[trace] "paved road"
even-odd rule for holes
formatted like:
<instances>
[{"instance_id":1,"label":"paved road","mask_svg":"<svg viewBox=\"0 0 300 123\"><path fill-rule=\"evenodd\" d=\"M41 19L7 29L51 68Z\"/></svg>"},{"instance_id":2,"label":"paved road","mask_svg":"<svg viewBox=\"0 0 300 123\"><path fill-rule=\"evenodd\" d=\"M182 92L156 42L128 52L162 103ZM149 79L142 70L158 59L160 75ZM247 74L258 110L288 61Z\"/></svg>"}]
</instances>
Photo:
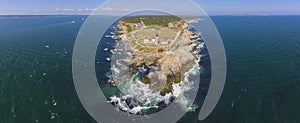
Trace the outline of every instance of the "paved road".
<instances>
[{"instance_id":1,"label":"paved road","mask_svg":"<svg viewBox=\"0 0 300 123\"><path fill-rule=\"evenodd\" d=\"M142 29L134 30L131 34L131 35L136 44L142 47L146 47L142 45L136 40L136 37L135 39L136 36L134 36L135 33L144 29L145 28L140 28Z\"/></svg>"},{"instance_id":2,"label":"paved road","mask_svg":"<svg viewBox=\"0 0 300 123\"><path fill-rule=\"evenodd\" d=\"M172 46L174 44L178 38L181 32L179 31L178 31L175 37L168 46Z\"/></svg>"}]
</instances>

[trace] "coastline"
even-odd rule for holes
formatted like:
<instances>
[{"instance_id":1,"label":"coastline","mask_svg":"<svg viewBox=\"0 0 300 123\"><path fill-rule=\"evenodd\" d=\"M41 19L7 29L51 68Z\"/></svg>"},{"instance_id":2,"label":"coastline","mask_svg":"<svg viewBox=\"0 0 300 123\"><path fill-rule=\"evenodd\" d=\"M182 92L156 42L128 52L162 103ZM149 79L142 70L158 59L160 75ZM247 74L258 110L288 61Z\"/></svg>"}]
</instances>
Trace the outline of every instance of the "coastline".
<instances>
[{"instance_id":1,"label":"coastline","mask_svg":"<svg viewBox=\"0 0 300 123\"><path fill-rule=\"evenodd\" d=\"M161 48L155 48L141 47L137 49L132 42L133 39L130 35L131 32L128 32L128 26L124 26L127 24L121 20L120 20L116 26L118 30L115 34L117 34L117 40L116 49L113 51L118 54L131 54L131 59L123 60L122 63L126 66L134 70L130 74L130 76L137 74L139 69L142 67L152 68L159 67L164 70L161 72L156 72L156 74L166 74L166 77L160 76L153 76L156 77L165 78L163 84L163 85L167 85L164 88L160 87L151 86L151 78L147 77L141 81L145 84L149 84L154 90L162 92L159 94L163 95L172 92L172 85L176 83L180 83L184 77L184 73L192 69L193 65L200 62L200 58L194 55L202 50L199 49L205 44L199 42L193 43L193 41L200 40L201 36L196 33L189 30L191 28L190 23L194 23L200 21L200 18L193 18L191 19L183 19L179 21L182 25L181 29L184 30L179 34L182 38L182 42L178 43L179 41L175 42L175 46L177 42L177 48L171 48L167 50L160 52ZM175 64L171 68L176 70L171 72L164 69L170 69L170 67L170 66L166 64ZM116 85L122 81L117 81L112 84ZM170 77L170 75L174 76L176 77ZM131 31L135 31L133 28ZM163 67L167 65L169 67Z\"/></svg>"}]
</instances>

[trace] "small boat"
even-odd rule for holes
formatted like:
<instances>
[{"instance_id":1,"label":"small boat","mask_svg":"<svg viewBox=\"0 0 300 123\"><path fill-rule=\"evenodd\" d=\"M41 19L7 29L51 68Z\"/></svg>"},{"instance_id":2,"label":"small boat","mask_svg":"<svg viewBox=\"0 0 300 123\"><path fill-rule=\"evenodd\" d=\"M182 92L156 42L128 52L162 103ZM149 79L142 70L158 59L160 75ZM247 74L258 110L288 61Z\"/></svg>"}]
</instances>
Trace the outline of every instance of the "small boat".
<instances>
[{"instance_id":1,"label":"small boat","mask_svg":"<svg viewBox=\"0 0 300 123\"><path fill-rule=\"evenodd\" d=\"M112 60L110 58L106 58L107 62L108 61Z\"/></svg>"},{"instance_id":2,"label":"small boat","mask_svg":"<svg viewBox=\"0 0 300 123\"><path fill-rule=\"evenodd\" d=\"M108 48L105 48L104 51L108 51Z\"/></svg>"},{"instance_id":3,"label":"small boat","mask_svg":"<svg viewBox=\"0 0 300 123\"><path fill-rule=\"evenodd\" d=\"M111 53L114 54L114 50L110 50Z\"/></svg>"},{"instance_id":4,"label":"small boat","mask_svg":"<svg viewBox=\"0 0 300 123\"><path fill-rule=\"evenodd\" d=\"M110 35L105 35L105 37L107 37L108 38L112 36Z\"/></svg>"},{"instance_id":5,"label":"small boat","mask_svg":"<svg viewBox=\"0 0 300 123\"><path fill-rule=\"evenodd\" d=\"M111 38L116 39L118 39L118 37L114 35L112 36L111 37Z\"/></svg>"},{"instance_id":6,"label":"small boat","mask_svg":"<svg viewBox=\"0 0 300 123\"><path fill-rule=\"evenodd\" d=\"M73 24L76 22L74 21L69 22L72 24Z\"/></svg>"}]
</instances>

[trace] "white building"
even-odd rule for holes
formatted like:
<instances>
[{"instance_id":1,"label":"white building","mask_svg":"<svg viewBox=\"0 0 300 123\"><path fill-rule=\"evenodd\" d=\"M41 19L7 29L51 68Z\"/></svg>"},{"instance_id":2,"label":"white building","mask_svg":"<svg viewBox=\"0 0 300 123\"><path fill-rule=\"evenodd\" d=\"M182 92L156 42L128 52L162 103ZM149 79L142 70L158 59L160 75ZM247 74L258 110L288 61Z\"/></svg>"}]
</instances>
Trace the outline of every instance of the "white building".
<instances>
[{"instance_id":1,"label":"white building","mask_svg":"<svg viewBox=\"0 0 300 123\"><path fill-rule=\"evenodd\" d=\"M167 40L163 40L162 39L161 44L167 45L168 43L168 41Z\"/></svg>"},{"instance_id":2,"label":"white building","mask_svg":"<svg viewBox=\"0 0 300 123\"><path fill-rule=\"evenodd\" d=\"M156 43L157 40L154 38L152 38L151 41L151 43Z\"/></svg>"},{"instance_id":3,"label":"white building","mask_svg":"<svg viewBox=\"0 0 300 123\"><path fill-rule=\"evenodd\" d=\"M144 39L144 44L146 44L150 42L151 41L147 38Z\"/></svg>"}]
</instances>

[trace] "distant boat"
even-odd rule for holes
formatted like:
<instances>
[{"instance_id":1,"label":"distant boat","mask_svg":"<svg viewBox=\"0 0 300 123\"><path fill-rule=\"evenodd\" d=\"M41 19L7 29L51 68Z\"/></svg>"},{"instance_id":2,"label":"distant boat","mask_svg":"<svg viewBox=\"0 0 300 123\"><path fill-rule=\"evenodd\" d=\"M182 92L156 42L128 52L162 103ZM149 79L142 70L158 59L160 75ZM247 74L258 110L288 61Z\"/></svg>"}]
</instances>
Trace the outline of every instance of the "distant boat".
<instances>
[{"instance_id":1,"label":"distant boat","mask_svg":"<svg viewBox=\"0 0 300 123\"><path fill-rule=\"evenodd\" d=\"M76 22L74 21L69 22L72 24L73 24Z\"/></svg>"},{"instance_id":2,"label":"distant boat","mask_svg":"<svg viewBox=\"0 0 300 123\"><path fill-rule=\"evenodd\" d=\"M112 50L109 51L113 54L114 54L114 51Z\"/></svg>"},{"instance_id":3,"label":"distant boat","mask_svg":"<svg viewBox=\"0 0 300 123\"><path fill-rule=\"evenodd\" d=\"M111 37L111 38L116 39L118 39L118 37L114 35L112 36Z\"/></svg>"}]
</instances>

